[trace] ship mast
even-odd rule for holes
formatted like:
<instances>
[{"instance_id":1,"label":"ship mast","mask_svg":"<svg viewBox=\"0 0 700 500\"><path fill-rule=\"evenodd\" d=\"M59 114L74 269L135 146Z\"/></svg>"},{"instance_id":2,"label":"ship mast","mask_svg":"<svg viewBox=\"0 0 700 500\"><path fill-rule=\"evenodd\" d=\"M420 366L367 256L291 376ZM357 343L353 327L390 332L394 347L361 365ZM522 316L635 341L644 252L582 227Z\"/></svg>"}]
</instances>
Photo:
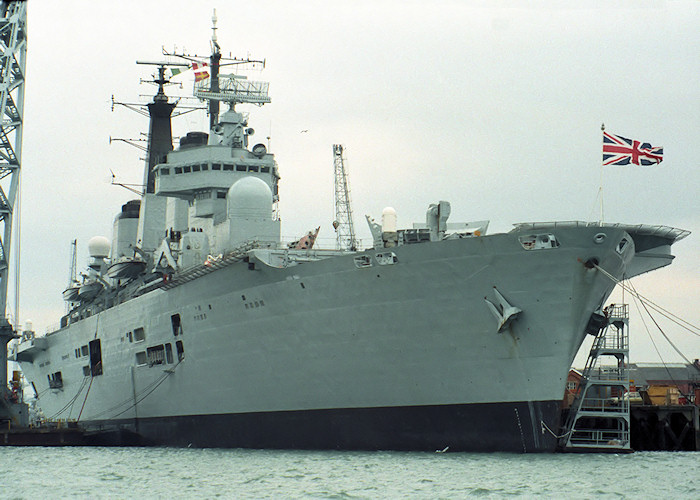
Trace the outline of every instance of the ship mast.
<instances>
[{"instance_id":1,"label":"ship mast","mask_svg":"<svg viewBox=\"0 0 700 500\"><path fill-rule=\"evenodd\" d=\"M68 286L69 287L73 285L77 282L77 239L74 239L71 243L71 258L69 275ZM71 306L70 302L66 302L66 314L70 311Z\"/></svg>"},{"instance_id":2,"label":"ship mast","mask_svg":"<svg viewBox=\"0 0 700 500\"><path fill-rule=\"evenodd\" d=\"M220 75L221 66L248 66L252 68L265 67L265 60L259 60L248 58L222 57L217 35L217 23L218 19L214 8L212 16L211 54L209 58L208 76L199 82L195 82L194 96L202 100L208 101L207 109L209 116L209 124L210 130L214 129L219 122L220 101L225 101L232 110L236 103L249 103L260 105L270 102L267 93L267 86L263 89L259 86L261 82L251 82L247 84L241 81L247 79L240 75ZM163 48L163 55L200 64L207 59L201 56L167 51Z\"/></svg>"},{"instance_id":3,"label":"ship mast","mask_svg":"<svg viewBox=\"0 0 700 500\"><path fill-rule=\"evenodd\" d=\"M0 223L3 227L0 233L0 308L2 314L0 321L0 413L3 409L7 387L7 359L6 350L8 342L17 336L7 317L7 298L13 216L16 216L16 235L19 235L19 197L25 80L27 27L26 22L26 3L22 1L0 1L0 197ZM14 257L15 281L15 306L14 321L16 326L19 313L19 253Z\"/></svg>"},{"instance_id":4,"label":"ship mast","mask_svg":"<svg viewBox=\"0 0 700 500\"><path fill-rule=\"evenodd\" d=\"M211 92L219 92L219 72L221 57L220 47L218 43L216 31L217 29L216 25L217 21L216 10L214 8L212 18L212 34L211 45L212 53L210 57L211 79ZM213 129L218 122L219 108L219 100L209 100L209 113L210 121L209 130Z\"/></svg>"}]
</instances>

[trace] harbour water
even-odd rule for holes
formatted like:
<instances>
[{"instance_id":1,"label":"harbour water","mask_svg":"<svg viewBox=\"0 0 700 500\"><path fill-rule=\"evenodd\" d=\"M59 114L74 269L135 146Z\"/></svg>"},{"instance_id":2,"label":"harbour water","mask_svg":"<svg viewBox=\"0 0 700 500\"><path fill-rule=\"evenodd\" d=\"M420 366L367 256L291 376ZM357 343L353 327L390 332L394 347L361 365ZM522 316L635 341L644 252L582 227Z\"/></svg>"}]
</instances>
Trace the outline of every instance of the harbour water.
<instances>
[{"instance_id":1,"label":"harbour water","mask_svg":"<svg viewBox=\"0 0 700 500\"><path fill-rule=\"evenodd\" d=\"M427 498L461 498L473 496L483 498L654 498L700 499L700 453L643 452L626 455L584 454L509 454L368 452L342 452L153 448L76 448L0 447L0 499L62 498Z\"/></svg>"}]
</instances>

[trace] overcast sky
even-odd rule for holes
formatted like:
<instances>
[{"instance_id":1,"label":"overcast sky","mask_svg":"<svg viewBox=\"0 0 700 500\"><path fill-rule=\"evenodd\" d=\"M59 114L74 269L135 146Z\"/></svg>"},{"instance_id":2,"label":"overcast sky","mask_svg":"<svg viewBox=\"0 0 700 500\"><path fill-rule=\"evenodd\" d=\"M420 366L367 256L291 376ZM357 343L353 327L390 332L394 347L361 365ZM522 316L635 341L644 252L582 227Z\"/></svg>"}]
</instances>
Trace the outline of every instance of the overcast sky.
<instances>
[{"instance_id":1,"label":"overcast sky","mask_svg":"<svg viewBox=\"0 0 700 500\"><path fill-rule=\"evenodd\" d=\"M578 2L524 2L414 1L119 1L28 1L28 52L22 183L22 259L20 313L22 321L31 318L40 334L65 312L61 292L68 283L71 239L78 238L78 267L86 265L88 239L96 234L111 237L113 217L133 194L110 184L110 168L123 183L140 183L143 175L143 153L121 142L109 144L109 137L134 139L147 130L147 119L120 107L111 112L111 99L142 103L155 89L138 81L150 77L150 68L134 64L137 59L161 60L161 47L208 55L212 8L217 7L220 46L225 54L266 59L266 70L248 76L269 81L272 104L252 110L251 123L259 142L269 142L281 169L280 205L284 237L294 238L319 225L322 246L333 243L333 143L345 144L356 231L366 243L372 242L363 215L379 218L385 205L396 208L400 227L424 221L427 204L443 200L452 202L451 222L491 219L491 232L507 231L518 221L599 220L598 194L601 178L601 122L610 132L665 147L664 163L654 168L608 168L602 172L604 221L669 225L694 232L674 247L674 265L634 280L639 292L696 325L700 324L700 36L700 1L585 2L585 7L569 8ZM636 312L632 319L632 361L660 361ZM700 357L700 339L661 318L662 328L690 359ZM174 136L206 128L206 118L188 114L173 121ZM681 361L656 330L651 332L666 361ZM186 95L192 85L186 76L182 89L170 88L168 93Z\"/></svg>"}]
</instances>

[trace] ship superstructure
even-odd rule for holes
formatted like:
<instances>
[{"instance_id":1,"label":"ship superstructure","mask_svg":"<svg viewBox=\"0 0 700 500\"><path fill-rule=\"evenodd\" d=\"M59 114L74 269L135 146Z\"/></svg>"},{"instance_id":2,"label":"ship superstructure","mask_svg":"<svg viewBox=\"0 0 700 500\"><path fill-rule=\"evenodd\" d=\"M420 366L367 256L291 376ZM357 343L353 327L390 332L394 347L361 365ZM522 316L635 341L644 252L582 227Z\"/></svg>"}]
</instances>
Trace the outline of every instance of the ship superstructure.
<instances>
[{"instance_id":1,"label":"ship superstructure","mask_svg":"<svg viewBox=\"0 0 700 500\"><path fill-rule=\"evenodd\" d=\"M72 306L56 332L21 343L14 356L38 392L40 406L47 417L77 419L88 428L119 430L144 444L300 448L462 450L553 451L557 441L540 429L558 427L559 406L570 365L586 334L597 335L601 308L615 285L603 272L627 278L671 263L670 245L689 233L671 227L570 222L518 224L510 233L487 235L488 222L450 223L450 204L443 200L428 207L425 222L398 229L394 209L385 209L380 223L366 217L374 240L371 249L317 249L311 241L282 244L277 211L279 172L273 155L253 139L248 114L237 109L237 105L269 103L268 84L219 71L220 56L211 58L213 78L195 82L194 96L225 105L208 132L189 132L173 151L163 144L144 175L146 188L140 199L125 204L115 220L112 241L97 237L90 241L90 262L82 281L63 293ZM169 114L156 123L152 115L150 138L170 136ZM156 98L169 106L161 86Z\"/></svg>"}]
</instances>

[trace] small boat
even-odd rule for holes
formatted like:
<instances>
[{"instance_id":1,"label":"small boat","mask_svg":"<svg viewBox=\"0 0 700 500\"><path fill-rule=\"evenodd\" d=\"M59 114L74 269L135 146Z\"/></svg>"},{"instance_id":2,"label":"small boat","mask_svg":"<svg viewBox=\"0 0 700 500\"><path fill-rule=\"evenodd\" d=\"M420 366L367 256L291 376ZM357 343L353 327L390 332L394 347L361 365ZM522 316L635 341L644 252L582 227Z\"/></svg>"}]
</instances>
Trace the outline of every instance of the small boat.
<instances>
[{"instance_id":1,"label":"small boat","mask_svg":"<svg viewBox=\"0 0 700 500\"><path fill-rule=\"evenodd\" d=\"M79 286L78 297L81 300L85 301L94 299L99 293L103 289L104 285L99 281L90 279Z\"/></svg>"},{"instance_id":2,"label":"small boat","mask_svg":"<svg viewBox=\"0 0 700 500\"><path fill-rule=\"evenodd\" d=\"M62 293L63 297L66 302L73 302L78 300L79 292L81 284L77 282L72 282Z\"/></svg>"},{"instance_id":3,"label":"small boat","mask_svg":"<svg viewBox=\"0 0 700 500\"><path fill-rule=\"evenodd\" d=\"M123 256L118 259L108 267L107 274L109 278L117 279L134 278L143 272L146 267L146 262L138 256L132 257Z\"/></svg>"}]
</instances>

